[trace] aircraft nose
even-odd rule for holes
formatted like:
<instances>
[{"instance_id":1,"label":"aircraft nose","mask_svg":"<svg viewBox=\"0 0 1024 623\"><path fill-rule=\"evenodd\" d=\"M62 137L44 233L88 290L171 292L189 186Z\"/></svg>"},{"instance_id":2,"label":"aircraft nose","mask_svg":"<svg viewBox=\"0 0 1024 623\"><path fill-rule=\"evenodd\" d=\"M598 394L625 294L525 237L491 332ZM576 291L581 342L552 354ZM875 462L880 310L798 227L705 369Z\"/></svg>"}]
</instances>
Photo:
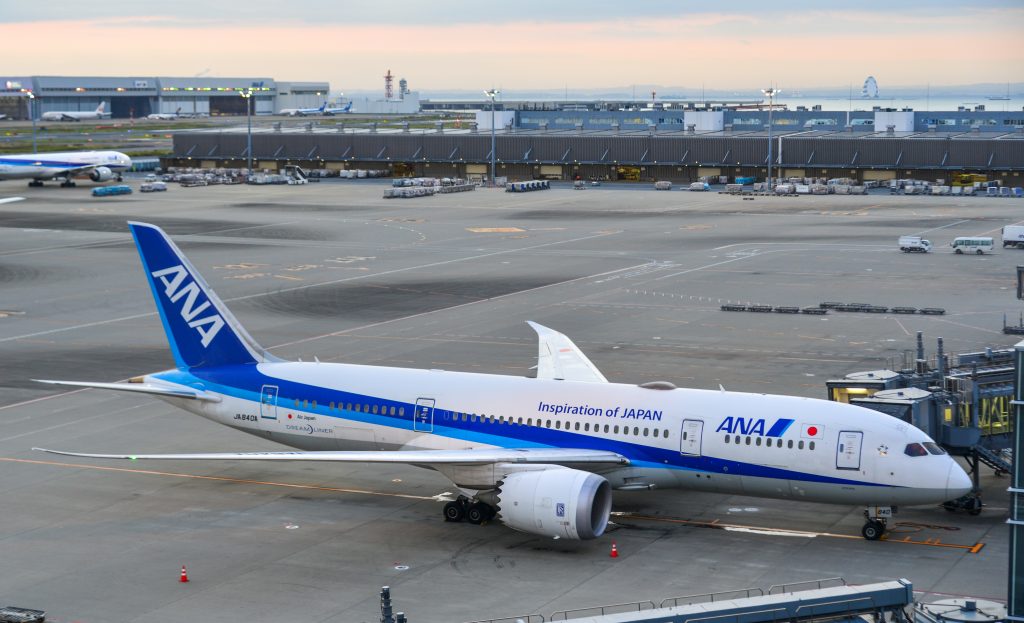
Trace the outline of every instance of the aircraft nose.
<instances>
[{"instance_id":1,"label":"aircraft nose","mask_svg":"<svg viewBox=\"0 0 1024 623\"><path fill-rule=\"evenodd\" d=\"M971 492L973 484L969 476L956 461L950 459L950 465L947 478L946 492L947 500L955 500Z\"/></svg>"}]
</instances>

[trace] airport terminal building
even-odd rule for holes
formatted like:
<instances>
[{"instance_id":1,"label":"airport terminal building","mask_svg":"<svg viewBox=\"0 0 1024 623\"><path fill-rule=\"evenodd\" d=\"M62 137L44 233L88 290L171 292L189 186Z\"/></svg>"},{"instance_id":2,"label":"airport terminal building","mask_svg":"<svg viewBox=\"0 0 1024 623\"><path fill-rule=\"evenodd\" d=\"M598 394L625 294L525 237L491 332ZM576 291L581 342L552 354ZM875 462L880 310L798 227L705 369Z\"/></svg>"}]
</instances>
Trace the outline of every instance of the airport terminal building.
<instances>
[{"instance_id":1,"label":"airport terminal building","mask_svg":"<svg viewBox=\"0 0 1024 623\"><path fill-rule=\"evenodd\" d=\"M323 104L329 91L329 82L284 82L265 77L237 78L197 77L105 77L13 76L0 79L0 112L13 119L31 119L29 92L33 93L36 119L48 111L93 111L103 102L112 119L141 118L153 113L217 116L222 115L244 115L246 111L245 99L240 95L251 90L253 94L253 112L258 115L271 114L282 108L314 108Z\"/></svg>"}]
</instances>

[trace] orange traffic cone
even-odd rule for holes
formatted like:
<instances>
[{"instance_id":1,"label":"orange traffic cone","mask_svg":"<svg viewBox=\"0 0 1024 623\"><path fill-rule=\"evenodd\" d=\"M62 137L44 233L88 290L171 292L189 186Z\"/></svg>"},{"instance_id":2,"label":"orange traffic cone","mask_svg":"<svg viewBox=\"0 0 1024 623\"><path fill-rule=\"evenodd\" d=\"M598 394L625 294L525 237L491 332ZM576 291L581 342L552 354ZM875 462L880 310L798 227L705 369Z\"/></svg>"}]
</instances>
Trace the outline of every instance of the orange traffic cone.
<instances>
[{"instance_id":1,"label":"orange traffic cone","mask_svg":"<svg viewBox=\"0 0 1024 623\"><path fill-rule=\"evenodd\" d=\"M188 583L189 581L186 568L185 565L182 565L180 578L179 582L182 583Z\"/></svg>"},{"instance_id":2,"label":"orange traffic cone","mask_svg":"<svg viewBox=\"0 0 1024 623\"><path fill-rule=\"evenodd\" d=\"M613 541L611 547L610 557L613 558L617 558L618 556L618 552L616 542Z\"/></svg>"}]
</instances>

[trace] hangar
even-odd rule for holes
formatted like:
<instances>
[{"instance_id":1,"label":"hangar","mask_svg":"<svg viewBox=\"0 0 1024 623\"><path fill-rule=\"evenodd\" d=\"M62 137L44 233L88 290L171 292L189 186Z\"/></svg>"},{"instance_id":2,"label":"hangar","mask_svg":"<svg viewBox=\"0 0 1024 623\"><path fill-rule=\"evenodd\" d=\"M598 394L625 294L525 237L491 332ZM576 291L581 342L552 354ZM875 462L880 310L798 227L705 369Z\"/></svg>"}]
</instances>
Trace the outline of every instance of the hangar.
<instances>
[{"instance_id":1,"label":"hangar","mask_svg":"<svg viewBox=\"0 0 1024 623\"><path fill-rule=\"evenodd\" d=\"M35 95L36 118L49 111L92 111L104 101L113 119L141 118L152 113L180 113L186 115L245 115L245 101L239 94L252 90L254 94L254 114L271 114L281 108L317 107L323 103L329 91L329 82L285 82L266 77L159 77L139 76L117 77L79 76L16 76L0 78L0 112L14 119L30 119L28 91Z\"/></svg>"}]
</instances>

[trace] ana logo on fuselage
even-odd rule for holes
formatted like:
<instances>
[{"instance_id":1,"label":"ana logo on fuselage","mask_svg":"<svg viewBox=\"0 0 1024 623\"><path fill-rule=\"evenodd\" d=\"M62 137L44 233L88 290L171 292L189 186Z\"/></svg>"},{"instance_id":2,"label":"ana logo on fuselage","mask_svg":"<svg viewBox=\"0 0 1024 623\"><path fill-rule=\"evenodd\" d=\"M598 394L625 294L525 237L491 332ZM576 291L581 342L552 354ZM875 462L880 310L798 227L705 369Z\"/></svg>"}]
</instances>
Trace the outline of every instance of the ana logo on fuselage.
<instances>
[{"instance_id":1,"label":"ana logo on fuselage","mask_svg":"<svg viewBox=\"0 0 1024 623\"><path fill-rule=\"evenodd\" d=\"M726 432L731 434L750 435L756 435L772 437L781 437L793 423L794 419L778 418L766 432L766 420L762 418L750 418L727 416L715 431L717 432Z\"/></svg>"},{"instance_id":2,"label":"ana logo on fuselage","mask_svg":"<svg viewBox=\"0 0 1024 623\"><path fill-rule=\"evenodd\" d=\"M179 312L183 320L200 335L202 345L205 349L212 341L225 324L222 318L216 313L200 318L196 317L212 306L209 300L205 300L197 306L201 290L181 264L172 267L152 272L153 277L160 280L164 287L164 292L170 302L175 303L184 298L184 302Z\"/></svg>"}]
</instances>

